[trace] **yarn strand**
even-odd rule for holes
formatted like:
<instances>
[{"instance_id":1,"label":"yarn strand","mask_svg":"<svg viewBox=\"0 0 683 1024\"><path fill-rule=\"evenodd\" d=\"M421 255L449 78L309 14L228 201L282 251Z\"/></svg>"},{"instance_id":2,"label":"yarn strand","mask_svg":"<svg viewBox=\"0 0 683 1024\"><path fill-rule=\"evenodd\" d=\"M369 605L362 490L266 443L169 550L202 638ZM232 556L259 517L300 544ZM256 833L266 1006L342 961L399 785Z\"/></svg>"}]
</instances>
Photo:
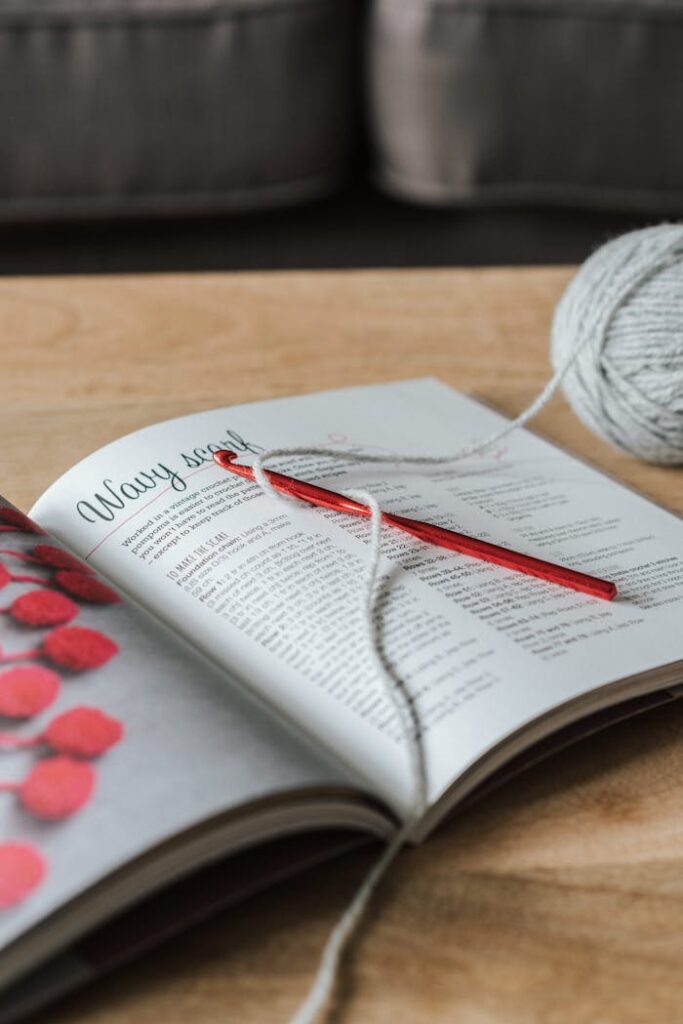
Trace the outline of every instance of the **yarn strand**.
<instances>
[{"instance_id":1,"label":"yarn strand","mask_svg":"<svg viewBox=\"0 0 683 1024\"><path fill-rule=\"evenodd\" d=\"M406 748L410 756L411 779L413 784L412 805L405 824L398 830L369 871L325 943L316 976L302 1005L290 1020L290 1024L313 1024L329 1001L338 975L341 958L348 942L353 935L380 881L410 836L414 826L420 819L426 807L428 786L426 762L417 709L404 683L390 673L381 656L375 605L381 553L381 510L376 499L366 491L345 491L346 496L365 503L371 510L371 537L369 561L363 589L363 618L368 633L369 647L376 672L395 711L401 727Z\"/></svg>"},{"instance_id":2,"label":"yarn strand","mask_svg":"<svg viewBox=\"0 0 683 1024\"><path fill-rule=\"evenodd\" d=\"M375 604L381 553L382 512L377 500L370 492L354 490L343 492L349 497L364 503L371 509L371 540L367 571L362 592L362 613L368 640L368 648L377 675L397 714L410 762L413 787L410 811L403 826L398 830L369 871L325 943L315 978L303 1002L288 1024L314 1024L331 999L345 948L355 932L379 884L400 851L409 840L427 805L428 795L428 777L419 711L408 689L400 678L390 673L381 655L379 628ZM483 452L526 423L541 410L554 394L574 359L567 358L536 398L519 416L489 437L464 447L449 456L378 456L323 447L293 447L272 449L258 455L253 464L255 482L267 493L279 500L297 502L275 490L267 476L264 464L276 458L298 456L329 456L361 463L391 463L421 465L436 465L451 462Z\"/></svg>"},{"instance_id":3,"label":"yarn strand","mask_svg":"<svg viewBox=\"0 0 683 1024\"><path fill-rule=\"evenodd\" d=\"M557 308L553 324L551 351L554 373L530 405L498 431L446 455L372 454L318 446L276 447L257 456L253 464L254 478L264 491L281 501L295 501L276 492L269 480L264 466L276 458L321 457L363 464L434 466L455 462L485 452L528 423L545 407L562 383L571 406L589 427L618 445L656 463L683 463L683 343L680 333L683 316L683 225L660 225L617 238L592 255L569 286ZM412 833L428 804L428 775L419 710L406 684L391 672L382 657L376 600L381 551L382 512L375 497L364 491L350 491L347 496L364 502L371 510L371 540L368 567L362 591L362 612L371 660L400 723L411 772L412 789L410 810L405 821L368 873L325 944L314 983L289 1024L313 1024L330 1000L345 947L354 933L380 881ZM652 285L657 301L663 296L670 302L658 318L673 337L666 339L671 351L655 352L656 331L651 328L651 338L628 307L648 285ZM642 392L633 378L632 368L658 373L652 399ZM627 321L618 331L625 354L609 355L610 334L620 316ZM676 367L680 376L672 381L671 367Z\"/></svg>"},{"instance_id":4,"label":"yarn strand","mask_svg":"<svg viewBox=\"0 0 683 1024\"><path fill-rule=\"evenodd\" d=\"M314 1024L329 1001L338 975L341 958L345 948L355 931L372 897L382 878L408 839L411 826L403 826L395 835L375 862L354 895L351 901L331 933L324 947L316 976L303 1003L290 1019L290 1024Z\"/></svg>"}]
</instances>

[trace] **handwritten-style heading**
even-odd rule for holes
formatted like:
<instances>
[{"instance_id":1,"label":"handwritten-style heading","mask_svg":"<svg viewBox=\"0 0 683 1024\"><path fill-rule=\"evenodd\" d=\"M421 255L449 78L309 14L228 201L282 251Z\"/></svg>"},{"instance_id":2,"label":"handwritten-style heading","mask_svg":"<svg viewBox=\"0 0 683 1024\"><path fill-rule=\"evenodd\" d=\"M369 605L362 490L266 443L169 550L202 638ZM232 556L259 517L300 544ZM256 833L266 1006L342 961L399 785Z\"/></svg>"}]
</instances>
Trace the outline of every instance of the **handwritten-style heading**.
<instances>
[{"instance_id":1,"label":"handwritten-style heading","mask_svg":"<svg viewBox=\"0 0 683 1024\"><path fill-rule=\"evenodd\" d=\"M75 505L78 515L89 524L96 524L100 521L113 522L119 513L126 509L131 502L136 502L147 493L165 485L180 493L187 489L187 482L180 470L160 461L149 468L139 470L131 479L117 481L104 477L97 491L87 498L78 500ZM240 453L257 454L265 450L262 446L247 441L236 431L228 429L222 442L209 442L205 447L196 447L188 451L179 452L177 458L182 470L188 469L193 470L213 461L213 453L227 448Z\"/></svg>"}]
</instances>

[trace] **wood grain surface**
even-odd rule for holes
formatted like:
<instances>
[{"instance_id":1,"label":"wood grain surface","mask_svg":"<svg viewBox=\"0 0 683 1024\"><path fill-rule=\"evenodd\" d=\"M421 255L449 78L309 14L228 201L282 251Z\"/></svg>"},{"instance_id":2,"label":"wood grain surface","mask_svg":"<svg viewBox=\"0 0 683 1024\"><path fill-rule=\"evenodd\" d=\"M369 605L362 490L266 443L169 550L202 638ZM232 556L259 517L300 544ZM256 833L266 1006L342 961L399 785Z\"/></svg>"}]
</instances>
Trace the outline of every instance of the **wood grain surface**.
<instances>
[{"instance_id":1,"label":"wood grain surface","mask_svg":"<svg viewBox=\"0 0 683 1024\"><path fill-rule=\"evenodd\" d=\"M420 849L405 852L387 878L347 959L333 1014L336 1023L565 1024L667 1024L683 1020L683 710L669 706L618 726L555 757L442 826ZM95 448L145 423L217 405L396 378L433 374L513 415L533 399L548 375L548 333L554 305L571 274L570 269L515 269L154 276L0 281L2 492L25 510L54 477ZM372 859L364 850L317 869L246 902L37 1017L34 1024L226 1024L268 1024L286 1020L306 991L325 937ZM646 466L594 439L558 397L536 422L537 429L679 512L683 510L683 472Z\"/></svg>"}]
</instances>

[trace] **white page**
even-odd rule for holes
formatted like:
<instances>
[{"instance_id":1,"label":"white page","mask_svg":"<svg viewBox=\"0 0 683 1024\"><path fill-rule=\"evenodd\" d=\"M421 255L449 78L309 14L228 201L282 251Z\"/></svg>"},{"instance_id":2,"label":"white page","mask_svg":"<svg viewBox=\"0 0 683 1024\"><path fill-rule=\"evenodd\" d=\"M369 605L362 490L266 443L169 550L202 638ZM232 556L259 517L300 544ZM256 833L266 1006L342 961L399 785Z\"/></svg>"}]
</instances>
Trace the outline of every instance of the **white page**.
<instances>
[{"instance_id":1,"label":"white page","mask_svg":"<svg viewBox=\"0 0 683 1024\"><path fill-rule=\"evenodd\" d=\"M78 614L65 628L94 630L114 644L112 656L104 664L77 672L41 655L1 665L0 673L3 689L11 672L32 667L50 673L57 691L34 716L22 719L0 717L3 739L0 749L3 782L24 780L39 766L63 751L47 742L13 748L11 740L44 734L51 722L77 708L97 709L119 723L123 732L116 744L99 756L78 763L94 772L94 791L82 807L65 818L47 819L13 792L0 792L0 842L31 843L46 863L43 882L21 902L6 906L0 898L0 951L78 895L154 847L215 817L292 793L351 790L356 780L322 757L241 692L237 684L160 628L156 621L128 603L94 604L78 602ZM15 578L2 584L3 604L9 606L43 589L20 577L27 573L53 583L48 566L23 561L37 545L55 543L32 532L3 532L0 565ZM4 658L43 644L50 631L17 621L11 614L0 617L0 651ZM0 986L8 969L6 957L0 957ZM0 497L0 509L8 507Z\"/></svg>"},{"instance_id":2,"label":"white page","mask_svg":"<svg viewBox=\"0 0 683 1024\"><path fill-rule=\"evenodd\" d=\"M376 452L446 453L500 428L504 418L435 381L424 380L325 393L205 412L147 428L102 449L61 478L36 505L34 517L222 665L229 666L270 702L372 782L377 792L400 812L406 809L411 782L395 719L370 666L360 618L360 588L367 561L368 521L278 501L212 464L208 445L239 448L245 462L258 447L322 445ZM363 487L374 492L387 510L436 522L615 581L620 585L620 599L609 603L385 531L385 571L392 569L383 633L387 656L417 696L427 744L430 796L433 800L488 748L535 717L595 687L683 657L680 615L683 593L683 524L675 517L527 432L519 432L489 455L432 471L298 459L277 468L335 489Z\"/></svg>"}]
</instances>

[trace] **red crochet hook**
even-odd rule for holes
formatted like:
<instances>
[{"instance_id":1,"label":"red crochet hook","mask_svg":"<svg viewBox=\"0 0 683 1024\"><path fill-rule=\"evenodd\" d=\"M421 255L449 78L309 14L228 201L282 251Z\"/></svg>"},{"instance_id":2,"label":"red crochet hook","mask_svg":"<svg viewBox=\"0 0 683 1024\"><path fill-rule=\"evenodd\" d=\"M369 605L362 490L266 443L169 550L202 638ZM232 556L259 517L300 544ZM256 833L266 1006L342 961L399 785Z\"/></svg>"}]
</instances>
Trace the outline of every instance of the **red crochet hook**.
<instances>
[{"instance_id":1,"label":"red crochet hook","mask_svg":"<svg viewBox=\"0 0 683 1024\"><path fill-rule=\"evenodd\" d=\"M426 542L477 558L609 601L615 597L617 589L614 583L534 557L527 555L435 525L382 511L382 520ZM265 473L275 490L315 505L368 518L372 513L368 506L333 491L271 471ZM251 467L235 463L238 454L230 450L221 450L214 453L214 459L219 466L248 480L254 481L254 473Z\"/></svg>"}]
</instances>

